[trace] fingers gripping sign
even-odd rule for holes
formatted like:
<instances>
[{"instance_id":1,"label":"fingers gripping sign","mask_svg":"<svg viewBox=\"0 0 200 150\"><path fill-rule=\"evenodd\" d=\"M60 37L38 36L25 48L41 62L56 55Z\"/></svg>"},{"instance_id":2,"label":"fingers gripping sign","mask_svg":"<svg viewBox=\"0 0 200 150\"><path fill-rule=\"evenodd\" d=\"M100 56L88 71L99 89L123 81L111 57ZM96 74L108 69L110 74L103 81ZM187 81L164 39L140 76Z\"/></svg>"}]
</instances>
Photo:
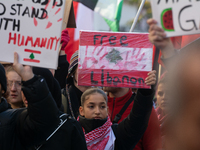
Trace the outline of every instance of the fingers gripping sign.
<instances>
[{"instance_id":1,"label":"fingers gripping sign","mask_svg":"<svg viewBox=\"0 0 200 150\"><path fill-rule=\"evenodd\" d=\"M160 49L164 58L167 58L173 55L174 53L174 47L172 41L171 43L171 39L166 37L166 34L162 28L157 25L157 21L151 18L152 19L148 19L147 22L149 26L149 41L153 44L158 48Z\"/></svg>"},{"instance_id":2,"label":"fingers gripping sign","mask_svg":"<svg viewBox=\"0 0 200 150\"><path fill-rule=\"evenodd\" d=\"M156 84L156 70L154 70L150 72L149 71L148 76L145 80L145 82L146 84L151 86Z\"/></svg>"},{"instance_id":3,"label":"fingers gripping sign","mask_svg":"<svg viewBox=\"0 0 200 150\"><path fill-rule=\"evenodd\" d=\"M29 80L34 77L34 75L32 71L32 67L28 66L23 66L23 65L19 63L19 56L17 52L14 52L14 60L13 67L16 72L20 75L23 81L25 81Z\"/></svg>"}]
</instances>

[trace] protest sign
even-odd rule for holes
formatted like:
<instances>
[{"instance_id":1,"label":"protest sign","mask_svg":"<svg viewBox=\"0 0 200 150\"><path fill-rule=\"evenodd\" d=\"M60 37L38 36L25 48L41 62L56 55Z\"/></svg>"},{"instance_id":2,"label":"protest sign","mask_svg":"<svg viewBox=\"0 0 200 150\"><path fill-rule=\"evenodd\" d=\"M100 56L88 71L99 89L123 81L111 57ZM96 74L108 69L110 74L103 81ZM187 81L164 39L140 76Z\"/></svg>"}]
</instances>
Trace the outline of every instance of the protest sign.
<instances>
[{"instance_id":1,"label":"protest sign","mask_svg":"<svg viewBox=\"0 0 200 150\"><path fill-rule=\"evenodd\" d=\"M175 36L187 35L192 34L196 34L200 33L200 18L199 14L200 10L200 1L198 0L151 0L152 11L153 13L153 17L158 23L165 31L168 37Z\"/></svg>"},{"instance_id":2,"label":"protest sign","mask_svg":"<svg viewBox=\"0 0 200 150\"><path fill-rule=\"evenodd\" d=\"M119 87L142 88L150 88L150 86L147 86L144 82L147 75L152 69L152 52L153 54L152 45L148 39L148 33L127 33L105 32L100 32L80 31L80 42L79 53L78 76L78 85L85 86L102 86Z\"/></svg>"},{"instance_id":3,"label":"protest sign","mask_svg":"<svg viewBox=\"0 0 200 150\"><path fill-rule=\"evenodd\" d=\"M1 44L0 53L0 61L13 62L14 56L14 52L17 52L19 55L19 62L23 64L48 68L56 69L59 50L61 31L66 1L64 0L5 0L1 0L0 5L0 46Z\"/></svg>"}]
</instances>

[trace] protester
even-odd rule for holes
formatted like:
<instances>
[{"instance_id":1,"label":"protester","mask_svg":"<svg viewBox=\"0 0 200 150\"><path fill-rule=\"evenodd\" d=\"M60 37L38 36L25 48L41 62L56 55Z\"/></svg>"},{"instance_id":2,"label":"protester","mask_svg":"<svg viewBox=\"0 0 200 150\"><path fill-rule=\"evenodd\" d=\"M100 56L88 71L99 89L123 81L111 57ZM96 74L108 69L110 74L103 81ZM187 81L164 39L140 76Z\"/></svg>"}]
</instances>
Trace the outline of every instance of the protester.
<instances>
[{"instance_id":1,"label":"protester","mask_svg":"<svg viewBox=\"0 0 200 150\"><path fill-rule=\"evenodd\" d=\"M78 78L78 51L76 51L72 56L70 61L70 65L68 71L67 84L65 89L64 90L64 94L67 101L67 113L74 117L75 118L77 118L79 114L79 108L81 105L81 97L84 91L86 91L89 87L82 86L78 86L78 82L77 84Z\"/></svg>"},{"instance_id":2,"label":"protester","mask_svg":"<svg viewBox=\"0 0 200 150\"><path fill-rule=\"evenodd\" d=\"M168 98L170 93L170 89L168 89L167 83L167 79L166 75L167 75L165 72L165 76L161 78L159 82L158 82L156 94L157 106L156 111L158 118L160 126L162 141L162 147L164 147L165 137L166 121L168 117L169 110L169 106L170 107Z\"/></svg>"},{"instance_id":3,"label":"protester","mask_svg":"<svg viewBox=\"0 0 200 150\"><path fill-rule=\"evenodd\" d=\"M75 150L78 149L86 149L85 139L81 128L79 124L77 124L77 122L68 115L67 118L68 119L66 123L62 125L62 127L53 135L49 141L42 145L41 150L46 149L51 150L56 149L56 148L60 150L71 149ZM56 103L58 108L60 109L61 105L61 90L59 84L56 79L55 80L51 73L48 69L33 67L33 73L37 75L40 75L44 77L46 81L50 91ZM28 103L23 93L22 95L24 103L25 101L26 107L28 107ZM81 142L77 145L76 142L79 141Z\"/></svg>"},{"instance_id":4,"label":"protester","mask_svg":"<svg viewBox=\"0 0 200 150\"><path fill-rule=\"evenodd\" d=\"M199 105L200 107L200 84L199 80L200 70L200 53L199 48L200 44L198 39L198 41L191 43L189 47L179 53L178 57L175 58L171 64L174 65L169 66L170 70L170 76L168 81L170 92L169 102L170 104L170 111L169 109L170 114L168 118L165 147L166 150L173 150L177 149L186 150L190 149L193 150L199 150L200 148L199 137L200 139L200 128L199 124L200 112Z\"/></svg>"},{"instance_id":5,"label":"protester","mask_svg":"<svg viewBox=\"0 0 200 150\"><path fill-rule=\"evenodd\" d=\"M22 108L23 106L23 104L21 92L21 78L13 68L12 66L11 66L6 69L7 85L7 89L8 97L6 97L8 102L11 106L13 109L18 108Z\"/></svg>"},{"instance_id":6,"label":"protester","mask_svg":"<svg viewBox=\"0 0 200 150\"><path fill-rule=\"evenodd\" d=\"M16 109L12 109L6 101L6 99L2 97L6 90L6 80L4 68L0 64L0 89L1 87L0 94L1 98L0 105L0 120L1 124L0 133L0 146L2 150L12 150L34 149L34 147L38 147L35 149L46 149L51 150L56 149L86 149L85 139L81 128L77 121L73 120L68 117L68 119L62 120L65 115L60 116L60 113L51 95L44 79L44 78L34 75L31 68L28 66L24 66L18 63L18 56L15 52L14 64L14 68L19 75L21 76L22 80L22 90L28 102L28 108ZM54 132L58 134L62 132L67 129L60 129L57 127L61 127L66 125L70 132L64 137L56 136L52 134ZM54 141L53 138L57 138L57 141Z\"/></svg>"},{"instance_id":7,"label":"protester","mask_svg":"<svg viewBox=\"0 0 200 150\"><path fill-rule=\"evenodd\" d=\"M164 121L167 114L167 108L169 107L168 104L168 98L167 98L169 93L166 85L167 83L166 77L163 77L159 82L157 87L156 98L158 107L156 109L156 113L157 113L160 124L161 127L162 125L162 124Z\"/></svg>"},{"instance_id":8,"label":"protester","mask_svg":"<svg viewBox=\"0 0 200 150\"><path fill-rule=\"evenodd\" d=\"M134 103L134 98L136 94L136 93L131 91L133 90L128 88L124 88L118 87L119 88L109 87L104 87L104 91L106 91L108 96L108 100L109 114L112 122L115 123L119 123L130 114L132 108ZM159 124L158 119L156 113L154 109L153 108L150 116L148 125L147 129L141 139L135 147L134 150L143 150L141 149L148 150L153 150L161 148L161 136ZM153 71L149 73L149 77L156 78L155 73L155 71Z\"/></svg>"},{"instance_id":9,"label":"protester","mask_svg":"<svg viewBox=\"0 0 200 150\"><path fill-rule=\"evenodd\" d=\"M6 150L16 150L23 149L26 147L32 146L37 143L43 141L47 138L49 132L52 132L57 125L57 109L49 92L47 88L44 80L36 76L32 73L31 68L27 66L23 67L23 66L17 63L18 59L18 56L15 52L14 68L21 77L23 82L23 87L22 89L28 100L31 106L27 109L11 109L10 105L7 103L5 98L1 97L0 110L0 120L1 124L0 133L0 145L1 149ZM2 89L0 93L2 94L2 90L6 91L6 78L4 69L2 65L0 65L1 75L0 81ZM49 109L44 109L47 104ZM29 128L29 126L36 126L33 128ZM51 124L51 126L47 126L47 124ZM52 123L52 120L56 121ZM37 115L40 114L40 117ZM49 116L49 119L46 117ZM36 122L40 122L39 124Z\"/></svg>"},{"instance_id":10,"label":"protester","mask_svg":"<svg viewBox=\"0 0 200 150\"><path fill-rule=\"evenodd\" d=\"M133 149L145 131L148 125L148 120L150 116L152 108L152 101L154 94L153 89L139 89L135 97L135 101L132 109L128 117L118 124L112 124L112 123L108 114L107 95L101 90L97 88L90 88L84 92L81 98L81 106L79 109L80 114L79 121L82 127L85 134L86 141L88 150L95 150L97 149L102 150L115 149L126 150ZM155 84L155 76L150 75L147 79L146 85L151 85Z\"/></svg>"},{"instance_id":11,"label":"protester","mask_svg":"<svg viewBox=\"0 0 200 150\"><path fill-rule=\"evenodd\" d=\"M62 32L61 37L61 43L59 55L58 64L57 70L55 70L55 72L54 76L58 81L62 90L64 88L66 87L66 80L68 73L69 62L66 59L67 55L66 57L65 51L66 50L64 50L68 43L70 39L68 32L67 28L66 30L65 28Z\"/></svg>"},{"instance_id":12,"label":"protester","mask_svg":"<svg viewBox=\"0 0 200 150\"><path fill-rule=\"evenodd\" d=\"M199 108L200 102L199 97L200 97L199 93L200 88L199 77L200 72L199 68L199 56L200 58L199 47L200 45L198 40L181 49L179 53L175 50L171 41L170 38L167 38L163 30L158 26L156 20L150 19L146 22L150 25L149 34L149 40L156 46L161 49L162 55L162 60L167 68L169 77L167 81L170 91L169 95L168 100L170 107L167 119L165 122L166 125L164 149L169 150L178 150L176 149L186 150L190 149L195 150L200 150L200 145L199 141L200 135L199 121L200 113Z\"/></svg>"}]
</instances>

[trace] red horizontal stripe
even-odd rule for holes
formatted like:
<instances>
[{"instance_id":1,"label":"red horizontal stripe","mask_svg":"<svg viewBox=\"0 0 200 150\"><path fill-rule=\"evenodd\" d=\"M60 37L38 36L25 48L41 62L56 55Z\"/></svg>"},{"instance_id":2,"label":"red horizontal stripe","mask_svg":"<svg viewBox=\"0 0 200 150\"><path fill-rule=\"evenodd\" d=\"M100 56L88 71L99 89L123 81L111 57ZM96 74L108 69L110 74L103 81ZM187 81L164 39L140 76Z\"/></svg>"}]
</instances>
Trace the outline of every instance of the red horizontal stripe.
<instances>
[{"instance_id":1,"label":"red horizontal stripe","mask_svg":"<svg viewBox=\"0 0 200 150\"><path fill-rule=\"evenodd\" d=\"M24 59L24 61L31 62L40 63L40 60L27 59Z\"/></svg>"},{"instance_id":2,"label":"red horizontal stripe","mask_svg":"<svg viewBox=\"0 0 200 150\"><path fill-rule=\"evenodd\" d=\"M23 50L26 52L27 52L39 54L42 54L40 53L42 52L33 50L27 49Z\"/></svg>"},{"instance_id":3,"label":"red horizontal stripe","mask_svg":"<svg viewBox=\"0 0 200 150\"><path fill-rule=\"evenodd\" d=\"M118 32L95 32L81 31L80 34L80 46L95 46L112 47L137 48L152 48L153 46L150 42L148 37L148 33L136 33Z\"/></svg>"}]
</instances>

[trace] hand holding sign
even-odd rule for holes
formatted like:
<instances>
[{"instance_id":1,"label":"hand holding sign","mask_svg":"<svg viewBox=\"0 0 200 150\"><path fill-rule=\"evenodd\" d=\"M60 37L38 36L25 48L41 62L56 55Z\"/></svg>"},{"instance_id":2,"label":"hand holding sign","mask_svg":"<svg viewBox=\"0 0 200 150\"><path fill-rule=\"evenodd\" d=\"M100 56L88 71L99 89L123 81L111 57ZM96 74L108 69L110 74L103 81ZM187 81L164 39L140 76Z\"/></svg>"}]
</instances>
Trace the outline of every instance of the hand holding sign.
<instances>
[{"instance_id":1,"label":"hand holding sign","mask_svg":"<svg viewBox=\"0 0 200 150\"><path fill-rule=\"evenodd\" d=\"M15 52L14 55L14 60L13 67L16 72L20 75L23 81L26 81L31 79L35 76L34 75L32 71L32 68L29 66L23 66L23 65L19 63L19 58L18 53Z\"/></svg>"},{"instance_id":2,"label":"hand holding sign","mask_svg":"<svg viewBox=\"0 0 200 150\"><path fill-rule=\"evenodd\" d=\"M83 86L98 86L119 87L142 88L150 88L150 85L146 85L144 80L147 76L148 72L152 70L152 45L148 39L148 34L144 33L127 33L99 32L81 31L80 34L79 64L78 67L78 85Z\"/></svg>"},{"instance_id":3,"label":"hand holding sign","mask_svg":"<svg viewBox=\"0 0 200 150\"><path fill-rule=\"evenodd\" d=\"M148 19L147 22L149 25L149 41L162 51L162 54L164 58L167 58L173 55L174 53L174 48L173 43L172 43L170 38L167 38L165 33L163 29L157 25L157 21L153 19Z\"/></svg>"},{"instance_id":4,"label":"hand holding sign","mask_svg":"<svg viewBox=\"0 0 200 150\"><path fill-rule=\"evenodd\" d=\"M150 72L149 71L148 76L145 80L145 84L150 85L150 86L155 85L156 81L156 70L154 70Z\"/></svg>"}]
</instances>

